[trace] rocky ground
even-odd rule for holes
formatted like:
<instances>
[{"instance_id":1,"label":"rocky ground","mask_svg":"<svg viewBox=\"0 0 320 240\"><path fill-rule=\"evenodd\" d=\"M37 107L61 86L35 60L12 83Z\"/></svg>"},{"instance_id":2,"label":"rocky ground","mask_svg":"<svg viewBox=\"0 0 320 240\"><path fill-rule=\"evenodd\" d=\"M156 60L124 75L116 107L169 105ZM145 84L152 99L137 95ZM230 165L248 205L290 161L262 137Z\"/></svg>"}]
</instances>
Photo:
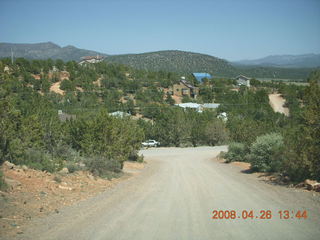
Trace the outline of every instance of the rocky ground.
<instances>
[{"instance_id":1,"label":"rocky ground","mask_svg":"<svg viewBox=\"0 0 320 240\"><path fill-rule=\"evenodd\" d=\"M54 174L30 169L25 166L16 166L7 162L2 167L8 187L6 191L0 191L0 231L2 236L8 236L23 233L20 229L34 218L45 216L51 213L59 214L59 209L65 206L74 204L76 202L84 200L115 185L117 183L124 180L137 173L144 167L144 163L126 162L124 168L124 174L120 178L108 180L96 177L85 171L79 171L72 173L68 173L64 171Z\"/></svg>"}]
</instances>

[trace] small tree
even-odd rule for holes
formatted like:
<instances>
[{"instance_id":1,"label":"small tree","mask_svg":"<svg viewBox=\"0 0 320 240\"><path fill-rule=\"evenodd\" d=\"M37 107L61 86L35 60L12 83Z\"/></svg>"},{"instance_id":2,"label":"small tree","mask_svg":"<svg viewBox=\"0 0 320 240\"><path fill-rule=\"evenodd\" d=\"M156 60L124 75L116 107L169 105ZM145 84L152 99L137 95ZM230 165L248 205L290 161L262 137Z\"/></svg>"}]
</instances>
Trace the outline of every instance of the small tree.
<instances>
[{"instance_id":1,"label":"small tree","mask_svg":"<svg viewBox=\"0 0 320 240\"><path fill-rule=\"evenodd\" d=\"M246 149L244 144L235 142L230 144L228 148L228 152L225 154L226 162L240 161L244 161L246 153Z\"/></svg>"},{"instance_id":2,"label":"small tree","mask_svg":"<svg viewBox=\"0 0 320 240\"><path fill-rule=\"evenodd\" d=\"M75 85L69 80L64 80L61 82L60 89L62 90L71 91L75 90Z\"/></svg>"},{"instance_id":3,"label":"small tree","mask_svg":"<svg viewBox=\"0 0 320 240\"><path fill-rule=\"evenodd\" d=\"M206 124L204 136L205 138L205 142L210 145L213 146L224 143L227 141L228 137L227 131L224 124L221 120L214 120L210 121Z\"/></svg>"},{"instance_id":4,"label":"small tree","mask_svg":"<svg viewBox=\"0 0 320 240\"><path fill-rule=\"evenodd\" d=\"M166 103L171 104L169 105L174 105L175 104L175 100L172 98L171 94L167 93L166 96Z\"/></svg>"},{"instance_id":5,"label":"small tree","mask_svg":"<svg viewBox=\"0 0 320 240\"><path fill-rule=\"evenodd\" d=\"M276 133L272 133L270 134L266 134L258 137L255 141L250 148L249 160L251 164L251 168L256 171L269 172L277 171L280 169L282 162L283 146L284 148L283 138L280 134Z\"/></svg>"}]
</instances>

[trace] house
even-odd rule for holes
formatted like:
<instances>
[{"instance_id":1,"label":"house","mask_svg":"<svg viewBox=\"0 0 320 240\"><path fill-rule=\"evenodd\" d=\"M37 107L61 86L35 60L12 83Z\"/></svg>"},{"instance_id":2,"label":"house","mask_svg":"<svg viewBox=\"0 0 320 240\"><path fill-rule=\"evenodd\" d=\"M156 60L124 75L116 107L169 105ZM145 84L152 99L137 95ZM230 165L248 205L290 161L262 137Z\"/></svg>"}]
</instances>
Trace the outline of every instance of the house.
<instances>
[{"instance_id":1,"label":"house","mask_svg":"<svg viewBox=\"0 0 320 240\"><path fill-rule=\"evenodd\" d=\"M235 78L235 79L237 82L238 86L243 86L250 87L250 78L247 77L243 75L240 75Z\"/></svg>"},{"instance_id":2,"label":"house","mask_svg":"<svg viewBox=\"0 0 320 240\"><path fill-rule=\"evenodd\" d=\"M213 77L208 73L192 73L192 74L197 81L197 82L202 83L204 78L208 79L210 79Z\"/></svg>"},{"instance_id":3,"label":"house","mask_svg":"<svg viewBox=\"0 0 320 240\"><path fill-rule=\"evenodd\" d=\"M96 55L98 56L85 56L81 58L82 60L78 63L81 65L91 63L97 63L103 61L104 57L102 56Z\"/></svg>"},{"instance_id":4,"label":"house","mask_svg":"<svg viewBox=\"0 0 320 240\"><path fill-rule=\"evenodd\" d=\"M193 109L200 113L203 112L204 109L215 109L219 107L220 105L221 104L213 103L207 103L201 104L189 102L187 103L174 104L176 105L174 106L178 106L184 108L184 109L189 108Z\"/></svg>"},{"instance_id":5,"label":"house","mask_svg":"<svg viewBox=\"0 0 320 240\"><path fill-rule=\"evenodd\" d=\"M175 95L181 97L186 96L191 97L196 99L196 98L199 93L199 88L194 86L186 81L187 80L179 80L181 81L177 84L174 84L173 87L172 91L173 95Z\"/></svg>"},{"instance_id":6,"label":"house","mask_svg":"<svg viewBox=\"0 0 320 240\"><path fill-rule=\"evenodd\" d=\"M202 108L201 104L194 103L190 102L186 103L184 103L176 104L174 105L176 106L184 108L184 110L187 108L193 109L197 111L198 112L202 112Z\"/></svg>"}]
</instances>

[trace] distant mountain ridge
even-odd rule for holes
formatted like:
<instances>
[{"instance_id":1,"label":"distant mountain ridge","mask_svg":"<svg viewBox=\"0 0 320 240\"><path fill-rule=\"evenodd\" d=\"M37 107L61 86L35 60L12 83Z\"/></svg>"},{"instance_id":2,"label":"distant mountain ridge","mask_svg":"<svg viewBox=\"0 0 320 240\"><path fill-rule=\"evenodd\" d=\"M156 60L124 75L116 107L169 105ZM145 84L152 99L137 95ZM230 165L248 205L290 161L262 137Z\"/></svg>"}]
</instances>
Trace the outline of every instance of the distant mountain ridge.
<instances>
[{"instance_id":1,"label":"distant mountain ridge","mask_svg":"<svg viewBox=\"0 0 320 240\"><path fill-rule=\"evenodd\" d=\"M235 65L242 65L261 66L282 67L292 68L307 67L311 68L320 66L320 54L304 54L300 55L273 55L258 59L250 60L244 60L236 61L231 64Z\"/></svg>"},{"instance_id":2,"label":"distant mountain ridge","mask_svg":"<svg viewBox=\"0 0 320 240\"><path fill-rule=\"evenodd\" d=\"M306 79L313 69L311 68L286 68L281 66L267 65L250 65L234 63L212 56L205 54L184 51L172 50L152 52L136 54L110 55L94 51L77 48L73 46L60 47L60 46L51 42L44 42L46 43L24 44L0 43L0 58L11 57L11 49L15 58L21 57L29 59L61 59L65 61L73 60L78 61L84 56L94 56L98 55L106 57L105 61L112 63L118 63L127 65L137 69L141 69L151 71L158 71L162 70L168 72L174 72L184 74L188 74L194 72L206 72L211 74L215 77L234 77L241 74L249 77L260 78L296 79Z\"/></svg>"},{"instance_id":3,"label":"distant mountain ridge","mask_svg":"<svg viewBox=\"0 0 320 240\"><path fill-rule=\"evenodd\" d=\"M61 59L65 61L75 60L78 61L81 57L86 56L93 56L98 55L103 56L107 56L107 54L101 53L95 51L80 49L70 45L64 47L60 47L60 46L51 42L43 42L45 43L25 44L4 43L0 43L0 58L7 57L11 57L11 50L15 58L21 57L29 59L49 59L47 58L56 59Z\"/></svg>"}]
</instances>

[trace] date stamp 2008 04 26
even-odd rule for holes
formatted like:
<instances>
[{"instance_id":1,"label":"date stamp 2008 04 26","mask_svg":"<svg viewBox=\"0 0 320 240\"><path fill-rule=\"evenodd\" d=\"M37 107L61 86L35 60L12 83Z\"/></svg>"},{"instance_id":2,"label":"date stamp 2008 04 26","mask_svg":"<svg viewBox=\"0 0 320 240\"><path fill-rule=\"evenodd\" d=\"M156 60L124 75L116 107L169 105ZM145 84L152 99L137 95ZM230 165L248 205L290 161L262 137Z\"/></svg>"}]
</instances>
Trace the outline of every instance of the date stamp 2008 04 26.
<instances>
[{"instance_id":1,"label":"date stamp 2008 04 26","mask_svg":"<svg viewBox=\"0 0 320 240\"><path fill-rule=\"evenodd\" d=\"M285 210L279 210L274 212L270 210L258 210L260 211L248 210L237 211L235 210L214 210L212 213L212 219L229 219L233 220L238 219L261 219L268 220L276 218L281 219L307 219L308 215L307 210L299 210L295 211Z\"/></svg>"}]
</instances>

